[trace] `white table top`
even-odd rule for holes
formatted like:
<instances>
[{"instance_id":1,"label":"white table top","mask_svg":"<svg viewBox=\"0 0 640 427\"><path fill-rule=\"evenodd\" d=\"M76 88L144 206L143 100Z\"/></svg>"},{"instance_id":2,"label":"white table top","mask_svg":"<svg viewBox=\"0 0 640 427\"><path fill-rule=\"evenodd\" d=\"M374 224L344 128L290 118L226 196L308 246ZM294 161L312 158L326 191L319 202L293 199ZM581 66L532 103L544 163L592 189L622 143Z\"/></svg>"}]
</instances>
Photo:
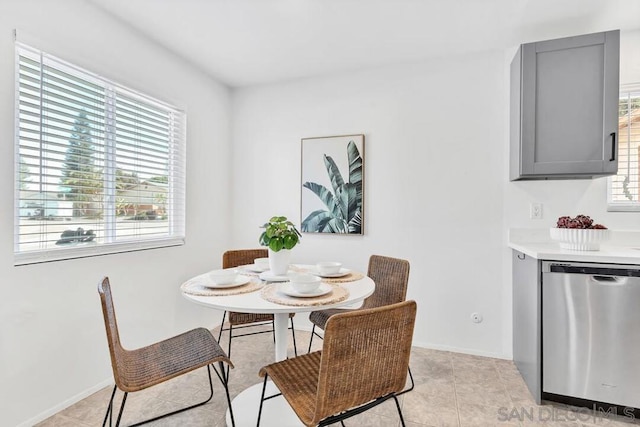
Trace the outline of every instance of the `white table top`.
<instances>
[{"instance_id":1,"label":"white table top","mask_svg":"<svg viewBox=\"0 0 640 427\"><path fill-rule=\"evenodd\" d=\"M306 312L349 305L362 301L373 293L375 288L373 280L366 276L361 279L350 282L340 283L349 293L348 297L344 300L334 304L320 305L294 306L277 304L267 301L261 297L261 292L257 291L241 294L218 296L198 296L189 294L182 292L182 295L189 301L212 308L223 310L250 313L267 313L272 314L283 313Z\"/></svg>"}]
</instances>

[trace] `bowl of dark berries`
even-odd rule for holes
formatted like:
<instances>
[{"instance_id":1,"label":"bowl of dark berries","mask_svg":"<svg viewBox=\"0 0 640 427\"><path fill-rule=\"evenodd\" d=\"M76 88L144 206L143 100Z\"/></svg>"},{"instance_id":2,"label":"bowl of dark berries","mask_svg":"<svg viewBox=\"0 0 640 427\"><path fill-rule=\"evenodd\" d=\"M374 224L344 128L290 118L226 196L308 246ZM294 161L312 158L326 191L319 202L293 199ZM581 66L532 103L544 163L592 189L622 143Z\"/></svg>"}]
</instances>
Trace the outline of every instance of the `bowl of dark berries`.
<instances>
[{"instance_id":1,"label":"bowl of dark berries","mask_svg":"<svg viewBox=\"0 0 640 427\"><path fill-rule=\"evenodd\" d=\"M595 223L589 216L583 215L578 215L575 217L565 216L559 217L556 226L550 229L550 235L552 239L558 242L561 248L580 251L596 251L600 249L600 243L610 238L610 230L602 224Z\"/></svg>"}]
</instances>

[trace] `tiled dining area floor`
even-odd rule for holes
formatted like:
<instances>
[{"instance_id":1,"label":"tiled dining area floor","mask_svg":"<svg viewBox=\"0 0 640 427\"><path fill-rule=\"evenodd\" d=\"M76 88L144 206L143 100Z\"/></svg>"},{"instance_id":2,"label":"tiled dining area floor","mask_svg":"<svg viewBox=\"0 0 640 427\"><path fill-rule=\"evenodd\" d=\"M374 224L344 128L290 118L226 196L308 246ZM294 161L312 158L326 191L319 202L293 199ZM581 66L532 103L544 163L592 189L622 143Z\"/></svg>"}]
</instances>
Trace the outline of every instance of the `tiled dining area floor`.
<instances>
[{"instance_id":1,"label":"tiled dining area floor","mask_svg":"<svg viewBox=\"0 0 640 427\"><path fill-rule=\"evenodd\" d=\"M399 397L407 427L473 426L484 427L533 426L566 427L621 426L640 425L640 422L624 417L613 417L563 405L546 403L541 406L535 404L517 370L511 361L413 347L411 358L411 367L416 383L414 390ZM207 398L209 392L206 370L201 369L189 374L140 392L130 394L125 408L122 426ZM247 387L259 382L258 369L273 360L273 342L270 334L234 338L231 357L235 366L230 375L230 392L232 398ZM69 426L101 426L112 386L101 390L38 424L39 427ZM148 424L155 427L164 426L197 427L202 426L225 426L226 401L222 387L214 374L214 397L208 404L183 413ZM375 408L345 421L345 426L382 427L394 427L400 425L395 404L390 400ZM309 333L299 330L296 334L299 349L307 349ZM258 411L257 403L255 408L234 408L235 411ZM321 348L322 340L314 339L314 348ZM226 349L225 337L220 344ZM291 344L288 354L293 355Z\"/></svg>"}]
</instances>

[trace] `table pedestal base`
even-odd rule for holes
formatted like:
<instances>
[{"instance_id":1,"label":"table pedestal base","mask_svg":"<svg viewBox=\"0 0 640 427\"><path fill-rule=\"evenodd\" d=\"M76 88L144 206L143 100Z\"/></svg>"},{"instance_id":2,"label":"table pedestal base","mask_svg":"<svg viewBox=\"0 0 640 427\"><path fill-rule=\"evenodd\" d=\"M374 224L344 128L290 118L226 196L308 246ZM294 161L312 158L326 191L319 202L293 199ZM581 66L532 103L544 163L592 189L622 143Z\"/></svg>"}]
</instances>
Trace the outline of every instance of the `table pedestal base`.
<instances>
[{"instance_id":1,"label":"table pedestal base","mask_svg":"<svg viewBox=\"0 0 640 427\"><path fill-rule=\"evenodd\" d=\"M255 427L256 425L263 384L262 382L248 388L235 397L232 402L232 406L234 411L234 418L236 427ZM260 427L302 427L304 426L286 401L282 395L274 398L266 400L263 404ZM268 381L265 396L269 396L280 392L271 381ZM227 411L226 418L226 426L231 427L232 425L229 411Z\"/></svg>"}]
</instances>

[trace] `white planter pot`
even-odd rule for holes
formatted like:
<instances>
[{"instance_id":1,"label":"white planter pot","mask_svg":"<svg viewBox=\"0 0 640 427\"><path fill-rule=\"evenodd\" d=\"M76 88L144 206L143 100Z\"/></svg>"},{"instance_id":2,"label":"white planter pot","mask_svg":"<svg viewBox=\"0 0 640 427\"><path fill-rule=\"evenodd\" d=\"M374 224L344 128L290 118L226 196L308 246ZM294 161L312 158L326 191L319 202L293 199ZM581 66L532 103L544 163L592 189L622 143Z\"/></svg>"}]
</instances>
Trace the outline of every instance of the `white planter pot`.
<instances>
[{"instance_id":1,"label":"white planter pot","mask_svg":"<svg viewBox=\"0 0 640 427\"><path fill-rule=\"evenodd\" d=\"M598 251L600 248L600 243L609 240L610 236L610 229L579 229L557 228L554 227L550 229L550 235L552 239L559 242L559 246L564 249L583 251Z\"/></svg>"},{"instance_id":2,"label":"white planter pot","mask_svg":"<svg viewBox=\"0 0 640 427\"><path fill-rule=\"evenodd\" d=\"M287 274L290 262L291 250L283 249L277 252L275 252L269 249L269 264L271 273L275 275L282 275Z\"/></svg>"}]
</instances>

